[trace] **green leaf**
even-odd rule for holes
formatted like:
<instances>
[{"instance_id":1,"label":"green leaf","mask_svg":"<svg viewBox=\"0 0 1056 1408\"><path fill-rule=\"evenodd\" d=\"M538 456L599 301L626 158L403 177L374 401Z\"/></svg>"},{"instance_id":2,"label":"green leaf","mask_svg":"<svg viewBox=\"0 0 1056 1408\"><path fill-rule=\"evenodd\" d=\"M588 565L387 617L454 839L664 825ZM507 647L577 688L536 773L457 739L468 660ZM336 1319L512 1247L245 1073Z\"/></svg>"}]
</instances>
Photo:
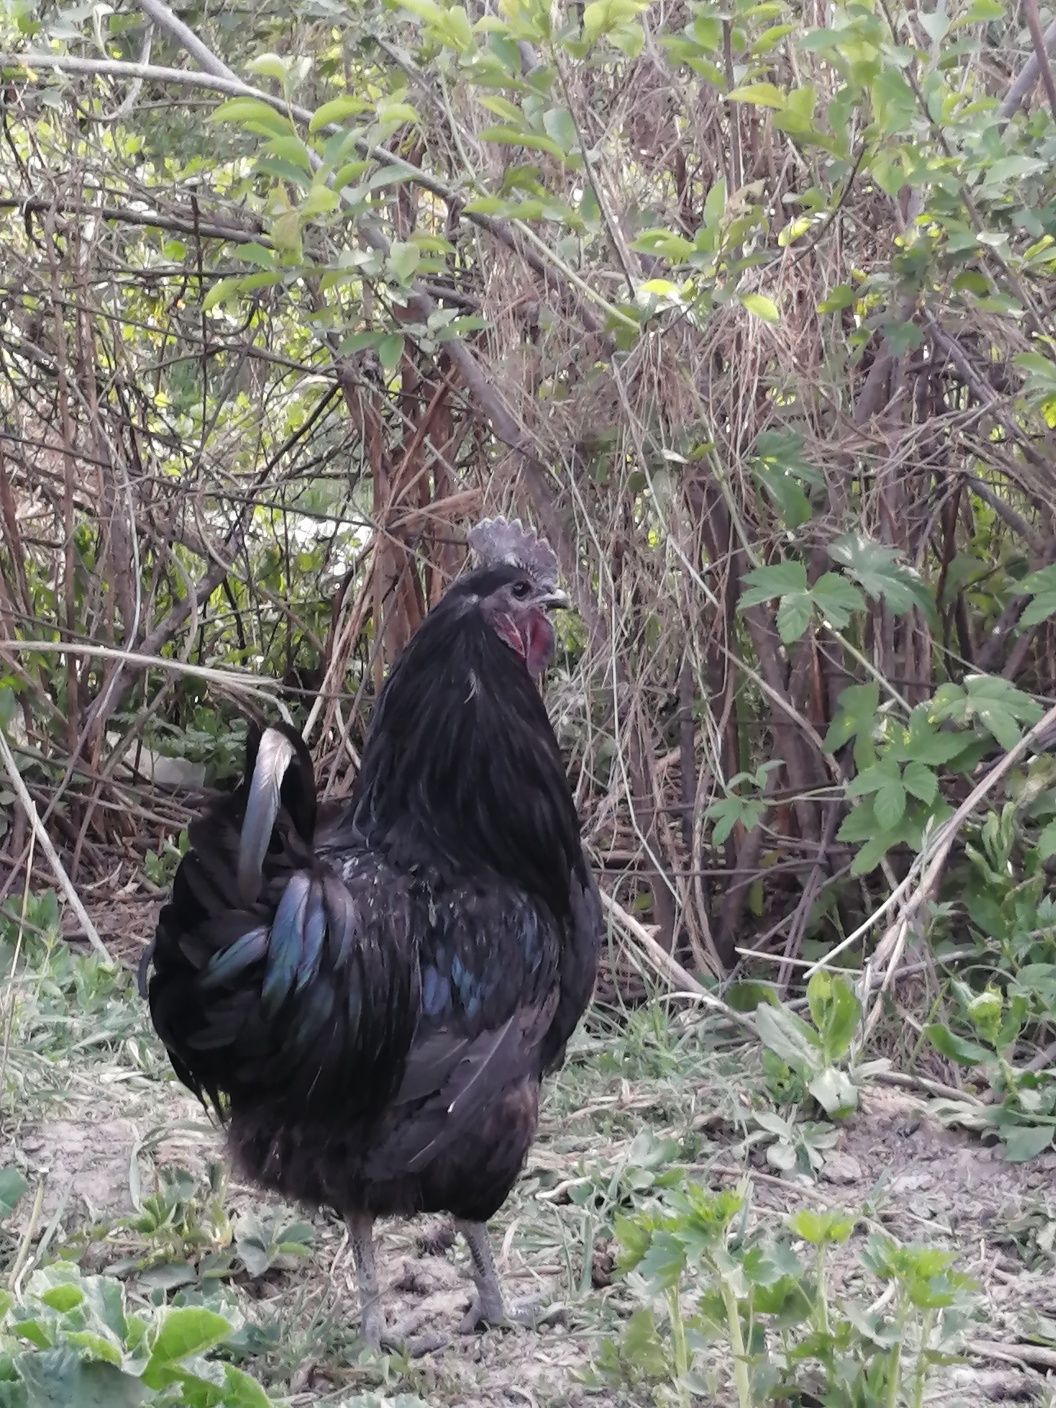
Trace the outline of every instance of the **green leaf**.
<instances>
[{"instance_id":1,"label":"green leaf","mask_svg":"<svg viewBox=\"0 0 1056 1408\"><path fill-rule=\"evenodd\" d=\"M105 1363L83 1363L71 1347L63 1346L44 1351L19 1354L13 1360L13 1367L24 1385L27 1396L5 1399L14 1405L27 1404L29 1408L136 1408L147 1396L142 1382Z\"/></svg>"},{"instance_id":2,"label":"green leaf","mask_svg":"<svg viewBox=\"0 0 1056 1408\"><path fill-rule=\"evenodd\" d=\"M28 1188L28 1182L15 1167L6 1167L0 1170L0 1217L5 1217L11 1214L17 1204Z\"/></svg>"},{"instance_id":3,"label":"green leaf","mask_svg":"<svg viewBox=\"0 0 1056 1408\"><path fill-rule=\"evenodd\" d=\"M1039 624L1056 614L1056 566L1051 566L1030 574L1019 583L1014 590L1016 595L1028 595L1032 597L1020 617L1019 623L1021 627L1026 628Z\"/></svg>"},{"instance_id":4,"label":"green leaf","mask_svg":"<svg viewBox=\"0 0 1056 1408\"><path fill-rule=\"evenodd\" d=\"M638 1263L637 1270L652 1286L662 1289L666 1289L678 1283L686 1263L686 1249L683 1243L669 1232L661 1231L654 1235L648 1251Z\"/></svg>"},{"instance_id":5,"label":"green leaf","mask_svg":"<svg viewBox=\"0 0 1056 1408\"><path fill-rule=\"evenodd\" d=\"M224 1395L221 1408L273 1408L273 1403L259 1383L241 1369L229 1364L224 1364Z\"/></svg>"},{"instance_id":6,"label":"green leaf","mask_svg":"<svg viewBox=\"0 0 1056 1408\"><path fill-rule=\"evenodd\" d=\"M775 109L785 108L788 98L784 92L771 83L761 82L741 86L725 94L728 101Z\"/></svg>"},{"instance_id":7,"label":"green leaf","mask_svg":"<svg viewBox=\"0 0 1056 1408\"><path fill-rule=\"evenodd\" d=\"M411 279L419 265L421 257L420 251L416 245L410 242L392 241L387 262L388 267L394 277L401 283L406 283Z\"/></svg>"},{"instance_id":8,"label":"green leaf","mask_svg":"<svg viewBox=\"0 0 1056 1408\"><path fill-rule=\"evenodd\" d=\"M939 45L950 29L950 19L943 8L938 7L930 12L918 8L917 17L921 25L935 45Z\"/></svg>"},{"instance_id":9,"label":"green leaf","mask_svg":"<svg viewBox=\"0 0 1056 1408\"><path fill-rule=\"evenodd\" d=\"M770 298L758 293L738 294L738 299L746 311L768 323L775 324L779 322L780 318L778 307Z\"/></svg>"},{"instance_id":10,"label":"green leaf","mask_svg":"<svg viewBox=\"0 0 1056 1408\"><path fill-rule=\"evenodd\" d=\"M386 376L392 376L396 370L403 352L404 344L404 337L397 333L388 335L381 340L377 350L380 363Z\"/></svg>"},{"instance_id":11,"label":"green leaf","mask_svg":"<svg viewBox=\"0 0 1056 1408\"><path fill-rule=\"evenodd\" d=\"M817 580L811 590L811 595L820 613L838 630L848 626L853 612L864 611L866 603L862 593L852 584L839 574L827 572Z\"/></svg>"},{"instance_id":12,"label":"green leaf","mask_svg":"<svg viewBox=\"0 0 1056 1408\"><path fill-rule=\"evenodd\" d=\"M861 1015L861 1005L847 981L840 976L819 969L808 981L806 996L812 1020L819 1033L826 1058L831 1064L843 1058L849 1049Z\"/></svg>"},{"instance_id":13,"label":"green leaf","mask_svg":"<svg viewBox=\"0 0 1056 1408\"><path fill-rule=\"evenodd\" d=\"M865 768L873 756L872 736L877 726L877 713L879 706L879 684L850 685L839 694L837 711L826 733L823 745L828 752L835 752L851 740L855 739L854 756L856 767Z\"/></svg>"},{"instance_id":14,"label":"green leaf","mask_svg":"<svg viewBox=\"0 0 1056 1408\"><path fill-rule=\"evenodd\" d=\"M759 823L763 810L763 804L732 796L713 802L705 811L705 816L715 822L712 831L712 845L722 846L740 821L749 830Z\"/></svg>"},{"instance_id":15,"label":"green leaf","mask_svg":"<svg viewBox=\"0 0 1056 1408\"><path fill-rule=\"evenodd\" d=\"M788 1065L804 1074L816 1071L820 1066L822 1056L819 1037L809 1026L793 1013L783 1006L761 1006L755 1011L754 1020L760 1039L766 1047L782 1058Z\"/></svg>"},{"instance_id":16,"label":"green leaf","mask_svg":"<svg viewBox=\"0 0 1056 1408\"><path fill-rule=\"evenodd\" d=\"M1022 725L1032 725L1040 719L1042 711L1037 703L1002 677L983 675L972 675L965 680L966 707L969 715L975 717L992 735L1003 748L1010 749L1019 741L1023 731Z\"/></svg>"},{"instance_id":17,"label":"green leaf","mask_svg":"<svg viewBox=\"0 0 1056 1408\"><path fill-rule=\"evenodd\" d=\"M1056 591L1037 594L1026 606L1019 619L1019 625L1023 628L1028 628L1041 623L1056 614Z\"/></svg>"},{"instance_id":18,"label":"green leaf","mask_svg":"<svg viewBox=\"0 0 1056 1408\"><path fill-rule=\"evenodd\" d=\"M301 168L306 172L312 172L312 163L309 149L299 136L289 133L284 133L270 138L267 143L267 149L272 155Z\"/></svg>"},{"instance_id":19,"label":"green leaf","mask_svg":"<svg viewBox=\"0 0 1056 1408\"><path fill-rule=\"evenodd\" d=\"M288 137L293 131L290 120L261 100L248 97L236 97L221 103L209 116L209 122L232 122L254 133Z\"/></svg>"},{"instance_id":20,"label":"green leaf","mask_svg":"<svg viewBox=\"0 0 1056 1408\"><path fill-rule=\"evenodd\" d=\"M832 1119L843 1118L851 1114L858 1107L858 1091L851 1079L846 1073L833 1066L828 1066L816 1074L808 1083L808 1091Z\"/></svg>"},{"instance_id":21,"label":"green leaf","mask_svg":"<svg viewBox=\"0 0 1056 1408\"><path fill-rule=\"evenodd\" d=\"M887 833L879 835L873 834L856 853L852 861L850 869L853 876L867 875L878 866L892 846L899 838Z\"/></svg>"},{"instance_id":22,"label":"green leaf","mask_svg":"<svg viewBox=\"0 0 1056 1408\"><path fill-rule=\"evenodd\" d=\"M1046 861L1056 855L1056 820L1049 822L1043 829L1038 838L1038 854L1041 861ZM0 1200L2 1200L2 1192L0 1192Z\"/></svg>"},{"instance_id":23,"label":"green leaf","mask_svg":"<svg viewBox=\"0 0 1056 1408\"><path fill-rule=\"evenodd\" d=\"M742 590L738 604L738 612L780 596L806 592L807 582L806 568L800 561L784 560L776 563L751 570L744 575L743 582L749 590Z\"/></svg>"},{"instance_id":24,"label":"green leaf","mask_svg":"<svg viewBox=\"0 0 1056 1408\"><path fill-rule=\"evenodd\" d=\"M636 251L664 258L673 264L680 264L686 261L693 252L695 247L689 239L674 232L660 228L651 228L642 231L633 243L632 248Z\"/></svg>"},{"instance_id":25,"label":"green leaf","mask_svg":"<svg viewBox=\"0 0 1056 1408\"><path fill-rule=\"evenodd\" d=\"M984 1063L993 1059L993 1052L978 1043L959 1036L944 1024L935 1022L925 1027L925 1035L939 1053L961 1065L970 1067Z\"/></svg>"},{"instance_id":26,"label":"green leaf","mask_svg":"<svg viewBox=\"0 0 1056 1408\"><path fill-rule=\"evenodd\" d=\"M420 117L416 109L410 104L404 101L392 100L381 100L377 106L376 113L378 122L384 126L394 127L420 122ZM461 6L448 13L448 18L461 12Z\"/></svg>"},{"instance_id":27,"label":"green leaf","mask_svg":"<svg viewBox=\"0 0 1056 1408\"><path fill-rule=\"evenodd\" d=\"M813 1246L840 1245L848 1241L856 1225L856 1217L836 1210L821 1212L810 1209L802 1209L788 1217L788 1226L793 1235Z\"/></svg>"},{"instance_id":28,"label":"green leaf","mask_svg":"<svg viewBox=\"0 0 1056 1408\"><path fill-rule=\"evenodd\" d=\"M542 151L564 162L568 155L559 145L550 138L540 134L498 126L484 129L479 136L484 140L506 145L521 146Z\"/></svg>"},{"instance_id":29,"label":"green leaf","mask_svg":"<svg viewBox=\"0 0 1056 1408\"><path fill-rule=\"evenodd\" d=\"M829 556L858 582L868 596L882 599L889 608L898 615L917 605L930 617L934 617L934 608L927 590L915 572L901 562L897 551L851 531L835 540L828 548Z\"/></svg>"},{"instance_id":30,"label":"green leaf","mask_svg":"<svg viewBox=\"0 0 1056 1408\"><path fill-rule=\"evenodd\" d=\"M809 626L812 613L812 598L806 593L784 595L780 600L776 616L778 633L783 643L789 644L799 639Z\"/></svg>"},{"instance_id":31,"label":"green leaf","mask_svg":"<svg viewBox=\"0 0 1056 1408\"><path fill-rule=\"evenodd\" d=\"M1002 1127L1001 1135L1005 1151L1005 1157L1008 1162L1024 1162L1039 1156L1051 1146L1056 1131L1050 1124Z\"/></svg>"},{"instance_id":32,"label":"green leaf","mask_svg":"<svg viewBox=\"0 0 1056 1408\"><path fill-rule=\"evenodd\" d=\"M281 85L285 85L289 78L291 70L291 62L274 53L265 53L249 59L245 66L251 74L272 78Z\"/></svg>"},{"instance_id":33,"label":"green leaf","mask_svg":"<svg viewBox=\"0 0 1056 1408\"><path fill-rule=\"evenodd\" d=\"M888 780L876 791L874 799L874 812L878 823L884 832L892 831L902 819L906 808L906 791L901 781Z\"/></svg>"},{"instance_id":34,"label":"green leaf","mask_svg":"<svg viewBox=\"0 0 1056 1408\"><path fill-rule=\"evenodd\" d=\"M144 1381L156 1387L165 1381L161 1370L178 1365L181 1361L202 1353L223 1341L231 1332L231 1325L225 1317L203 1307L175 1307L166 1311L151 1348L150 1359L144 1374Z\"/></svg>"},{"instance_id":35,"label":"green leaf","mask_svg":"<svg viewBox=\"0 0 1056 1408\"><path fill-rule=\"evenodd\" d=\"M332 213L340 204L340 198L336 191L324 184L316 183L312 187L305 199L299 206L299 215L304 219L309 219L316 215Z\"/></svg>"},{"instance_id":36,"label":"green leaf","mask_svg":"<svg viewBox=\"0 0 1056 1408\"><path fill-rule=\"evenodd\" d=\"M545 132L565 153L571 153L577 150L579 140L574 121L568 110L563 108L553 108L543 114L543 124Z\"/></svg>"},{"instance_id":37,"label":"green leaf","mask_svg":"<svg viewBox=\"0 0 1056 1408\"><path fill-rule=\"evenodd\" d=\"M934 772L922 763L915 761L907 764L902 775L902 783L909 793L920 800L929 804L934 801L938 793L938 780Z\"/></svg>"},{"instance_id":38,"label":"green leaf","mask_svg":"<svg viewBox=\"0 0 1056 1408\"><path fill-rule=\"evenodd\" d=\"M325 127L342 123L347 117L362 114L367 107L363 99L350 95L343 95L321 105L314 113L309 123L309 132L314 133Z\"/></svg>"}]
</instances>

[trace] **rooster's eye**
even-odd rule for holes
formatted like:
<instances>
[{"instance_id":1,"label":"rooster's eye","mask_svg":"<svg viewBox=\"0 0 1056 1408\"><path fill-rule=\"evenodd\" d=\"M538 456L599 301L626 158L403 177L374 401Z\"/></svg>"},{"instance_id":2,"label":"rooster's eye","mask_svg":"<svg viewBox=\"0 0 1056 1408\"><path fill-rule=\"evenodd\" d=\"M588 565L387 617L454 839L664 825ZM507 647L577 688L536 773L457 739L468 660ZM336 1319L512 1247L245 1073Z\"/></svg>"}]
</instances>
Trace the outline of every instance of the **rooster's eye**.
<instances>
[{"instance_id":1,"label":"rooster's eye","mask_svg":"<svg viewBox=\"0 0 1056 1408\"><path fill-rule=\"evenodd\" d=\"M513 584L512 588L512 592L515 597L522 600L528 596L530 591L530 586L528 582L521 580Z\"/></svg>"}]
</instances>

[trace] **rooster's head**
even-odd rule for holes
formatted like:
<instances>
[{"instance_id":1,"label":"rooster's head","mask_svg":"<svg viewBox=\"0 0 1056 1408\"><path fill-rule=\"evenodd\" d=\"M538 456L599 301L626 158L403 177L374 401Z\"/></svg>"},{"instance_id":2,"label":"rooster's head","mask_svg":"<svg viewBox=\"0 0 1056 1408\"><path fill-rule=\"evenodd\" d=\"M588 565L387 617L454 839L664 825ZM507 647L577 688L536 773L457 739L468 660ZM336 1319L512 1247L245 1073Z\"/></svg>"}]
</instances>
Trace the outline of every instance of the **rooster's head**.
<instances>
[{"instance_id":1,"label":"rooster's head","mask_svg":"<svg viewBox=\"0 0 1056 1408\"><path fill-rule=\"evenodd\" d=\"M475 600L482 615L503 642L524 660L530 674L538 676L546 669L554 652L555 635L549 612L570 607L568 596L557 588L557 559L549 543L515 520L496 518L484 520L472 529L467 539L476 561L475 569L458 584L460 593Z\"/></svg>"}]
</instances>

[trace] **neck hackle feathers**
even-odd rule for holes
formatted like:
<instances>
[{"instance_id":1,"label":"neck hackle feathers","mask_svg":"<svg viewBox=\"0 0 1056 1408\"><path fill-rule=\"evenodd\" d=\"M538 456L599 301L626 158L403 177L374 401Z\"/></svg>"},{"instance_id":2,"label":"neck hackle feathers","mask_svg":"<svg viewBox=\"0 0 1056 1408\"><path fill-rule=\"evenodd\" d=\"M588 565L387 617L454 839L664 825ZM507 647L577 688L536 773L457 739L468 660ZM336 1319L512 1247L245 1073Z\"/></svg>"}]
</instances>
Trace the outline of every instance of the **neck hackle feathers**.
<instances>
[{"instance_id":1,"label":"neck hackle feathers","mask_svg":"<svg viewBox=\"0 0 1056 1408\"><path fill-rule=\"evenodd\" d=\"M495 567L505 564L519 567L529 575L537 586L545 590L553 590L557 584L558 564L556 556L548 541L523 525L519 519L508 520L502 516L482 520L468 534L467 541L478 567Z\"/></svg>"}]
</instances>

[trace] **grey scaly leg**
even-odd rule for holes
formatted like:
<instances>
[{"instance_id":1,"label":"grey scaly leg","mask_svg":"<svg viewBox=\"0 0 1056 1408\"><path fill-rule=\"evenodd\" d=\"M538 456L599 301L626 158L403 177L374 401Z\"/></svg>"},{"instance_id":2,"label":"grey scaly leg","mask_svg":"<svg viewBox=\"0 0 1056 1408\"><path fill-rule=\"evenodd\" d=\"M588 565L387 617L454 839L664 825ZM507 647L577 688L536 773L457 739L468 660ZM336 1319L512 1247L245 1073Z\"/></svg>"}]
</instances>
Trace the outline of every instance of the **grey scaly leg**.
<instances>
[{"instance_id":1,"label":"grey scaly leg","mask_svg":"<svg viewBox=\"0 0 1056 1408\"><path fill-rule=\"evenodd\" d=\"M477 1291L476 1298L462 1324L462 1333L468 1333L483 1325L534 1325L538 1319L536 1302L509 1304L505 1301L497 1273L486 1224L460 1221L455 1224L466 1242L470 1254Z\"/></svg>"},{"instance_id":2,"label":"grey scaly leg","mask_svg":"<svg viewBox=\"0 0 1056 1408\"><path fill-rule=\"evenodd\" d=\"M373 1232L374 1219L365 1213L346 1218L355 1263L360 1307L360 1334L366 1345L375 1352L384 1349L418 1357L444 1347L448 1339L434 1332L410 1338L411 1331L419 1328L421 1316L413 1314L391 1330L387 1329L382 1311L377 1273Z\"/></svg>"},{"instance_id":3,"label":"grey scaly leg","mask_svg":"<svg viewBox=\"0 0 1056 1408\"><path fill-rule=\"evenodd\" d=\"M373 1238L373 1218L365 1214L356 1214L346 1219L355 1262L360 1306L360 1329L362 1338L369 1347L376 1350L380 1348L383 1334L384 1324L381 1308Z\"/></svg>"}]
</instances>

